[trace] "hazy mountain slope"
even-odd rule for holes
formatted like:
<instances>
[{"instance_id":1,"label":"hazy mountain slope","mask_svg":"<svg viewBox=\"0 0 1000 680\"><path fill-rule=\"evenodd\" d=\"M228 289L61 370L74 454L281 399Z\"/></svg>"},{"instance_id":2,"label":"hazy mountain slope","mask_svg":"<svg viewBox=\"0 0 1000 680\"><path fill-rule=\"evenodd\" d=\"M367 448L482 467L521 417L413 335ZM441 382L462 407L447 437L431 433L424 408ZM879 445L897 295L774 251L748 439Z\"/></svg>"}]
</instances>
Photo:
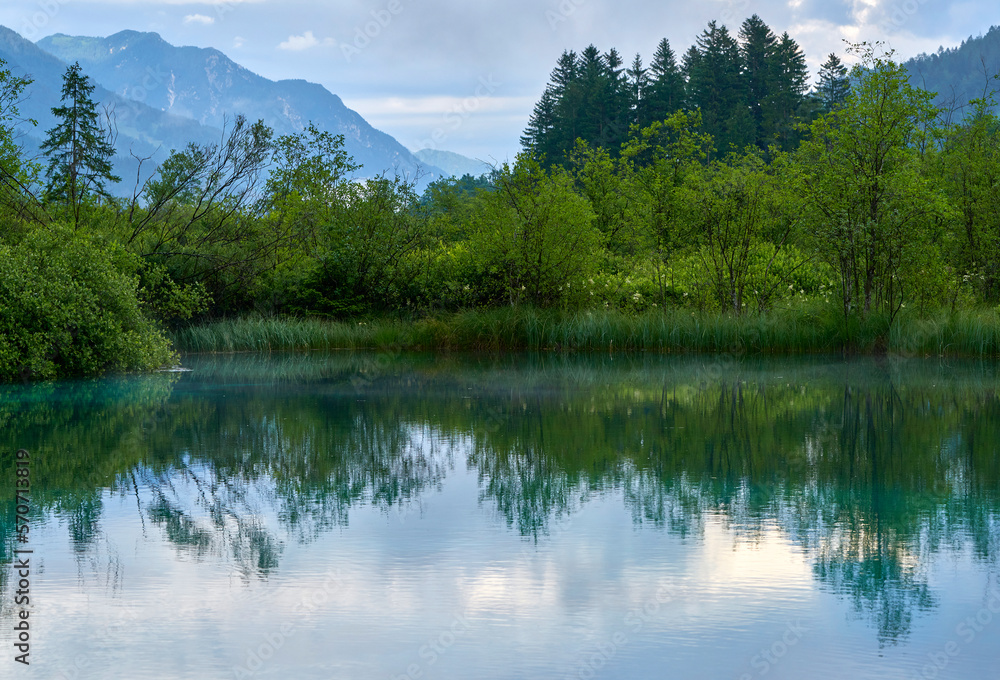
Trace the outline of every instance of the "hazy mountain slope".
<instances>
[{"instance_id":1,"label":"hazy mountain slope","mask_svg":"<svg viewBox=\"0 0 1000 680\"><path fill-rule=\"evenodd\" d=\"M428 165L440 168L448 175L460 178L465 175L477 177L492 170L490 165L482 161L477 160L452 152L429 149L424 149L414 153L415 158Z\"/></svg>"},{"instance_id":2,"label":"hazy mountain slope","mask_svg":"<svg viewBox=\"0 0 1000 680\"><path fill-rule=\"evenodd\" d=\"M141 158L150 157L155 161L165 159L170 150L182 148L189 142L206 143L218 141L222 132L182 117L171 115L136 102L125 99L97 85L94 94L95 100L112 111L118 132L116 146L118 155L114 160L116 172L124 179L119 190L130 191L134 186L138 164L132 154ZM39 146L49 130L57 123L50 110L60 103L62 83L67 64L33 44L8 28L0 26L0 56L15 75L32 77L33 81L25 93L26 97L19 107L22 117L35 119L39 125L21 124L18 129L19 139L26 155L33 157L37 155ZM151 171L154 163L146 163L144 170Z\"/></svg>"},{"instance_id":3,"label":"hazy mountain slope","mask_svg":"<svg viewBox=\"0 0 1000 680\"><path fill-rule=\"evenodd\" d=\"M241 112L252 120L262 119L280 135L299 132L311 121L321 129L345 135L345 149L364 167L363 174L368 175L397 170L413 178L420 164L409 151L389 135L375 129L357 113L347 108L339 98L320 85L300 80L271 81L235 63L218 50L192 47L176 47L163 40L158 34L124 31L106 38L74 37L58 34L42 39L37 46L68 62L79 61L84 70L98 82L124 97L143 102L156 109L192 119L208 126L222 127L226 118ZM441 174L436 168L426 168L424 173Z\"/></svg>"},{"instance_id":4,"label":"hazy mountain slope","mask_svg":"<svg viewBox=\"0 0 1000 680\"><path fill-rule=\"evenodd\" d=\"M947 109L964 106L972 99L983 97L984 91L995 90L1000 91L1000 82L992 77L1000 72L1000 27L993 26L984 35L969 38L956 48L945 49L941 48L935 54L919 56L904 63L911 75L911 83L937 94L935 103Z\"/></svg>"}]
</instances>

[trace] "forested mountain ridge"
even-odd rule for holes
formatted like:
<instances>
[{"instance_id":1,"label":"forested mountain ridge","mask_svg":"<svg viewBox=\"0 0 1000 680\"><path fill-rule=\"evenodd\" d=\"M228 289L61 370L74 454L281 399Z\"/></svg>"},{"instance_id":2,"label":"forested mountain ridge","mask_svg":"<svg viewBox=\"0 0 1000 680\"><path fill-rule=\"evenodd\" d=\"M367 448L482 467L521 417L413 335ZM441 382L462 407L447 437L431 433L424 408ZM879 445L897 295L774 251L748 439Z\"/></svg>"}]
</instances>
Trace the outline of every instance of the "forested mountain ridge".
<instances>
[{"instance_id":1,"label":"forested mountain ridge","mask_svg":"<svg viewBox=\"0 0 1000 680\"><path fill-rule=\"evenodd\" d=\"M420 162L393 137L372 127L360 114L346 107L340 98L320 85L302 80L273 81L251 72L215 49L173 46L155 33L123 31L108 37L77 37L58 34L39 40L38 46L68 63L77 61L94 80L124 98L148 104L152 108L194 120L206 125L221 129L235 114L243 114L250 120L263 120L278 136L302 132L310 122L320 129L344 135L346 151L363 166L362 175L371 176L384 172L398 172L411 178L421 175L424 183L444 175L439 169Z\"/></svg>"},{"instance_id":2,"label":"forested mountain ridge","mask_svg":"<svg viewBox=\"0 0 1000 680\"><path fill-rule=\"evenodd\" d=\"M993 26L985 34L965 40L958 47L946 49L942 47L932 54L922 54L903 63L911 75L911 81L918 87L936 93L935 104L949 111L960 113L968 110L967 102L983 97L991 92L1000 90L1000 82L996 77L1000 72L1000 26Z\"/></svg>"}]
</instances>

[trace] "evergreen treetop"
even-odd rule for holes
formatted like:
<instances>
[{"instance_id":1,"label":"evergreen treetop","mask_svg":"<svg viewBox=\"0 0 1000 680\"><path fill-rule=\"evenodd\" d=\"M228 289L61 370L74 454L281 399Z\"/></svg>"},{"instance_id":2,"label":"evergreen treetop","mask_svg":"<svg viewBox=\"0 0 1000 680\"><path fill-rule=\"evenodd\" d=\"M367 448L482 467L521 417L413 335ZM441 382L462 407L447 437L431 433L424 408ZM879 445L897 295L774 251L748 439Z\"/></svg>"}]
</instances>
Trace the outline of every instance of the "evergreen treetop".
<instances>
[{"instance_id":1,"label":"evergreen treetop","mask_svg":"<svg viewBox=\"0 0 1000 680\"><path fill-rule=\"evenodd\" d=\"M48 200L68 206L72 211L74 224L79 224L80 206L91 195L108 198L106 183L116 183L122 180L113 174L111 159L115 153L112 132L101 127L97 104L91 99L95 88L77 62L68 67L63 79L61 105L53 108L52 112L58 121L55 127L47 131L47 138L41 145L41 152L49 158L46 176L45 194Z\"/></svg>"}]
</instances>

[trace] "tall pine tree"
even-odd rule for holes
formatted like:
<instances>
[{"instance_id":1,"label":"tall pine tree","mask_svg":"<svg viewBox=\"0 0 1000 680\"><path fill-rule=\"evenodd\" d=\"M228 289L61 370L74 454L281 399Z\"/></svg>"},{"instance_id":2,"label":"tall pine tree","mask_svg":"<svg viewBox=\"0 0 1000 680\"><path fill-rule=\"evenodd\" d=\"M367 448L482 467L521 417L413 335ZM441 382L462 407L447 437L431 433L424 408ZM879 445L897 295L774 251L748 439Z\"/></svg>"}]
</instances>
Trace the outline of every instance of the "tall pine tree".
<instances>
[{"instance_id":1,"label":"tall pine tree","mask_svg":"<svg viewBox=\"0 0 1000 680\"><path fill-rule=\"evenodd\" d=\"M835 53L831 53L822 66L818 74L818 85L816 93L819 99L822 113L828 113L843 106L850 91L850 83L848 75L848 70Z\"/></svg>"},{"instance_id":2,"label":"tall pine tree","mask_svg":"<svg viewBox=\"0 0 1000 680\"><path fill-rule=\"evenodd\" d=\"M557 102L554 85L548 84L541 98L535 105L527 127L520 139L522 147L526 149L533 150L536 156L546 154L548 147L555 132L556 124L555 109Z\"/></svg>"},{"instance_id":3,"label":"tall pine tree","mask_svg":"<svg viewBox=\"0 0 1000 680\"><path fill-rule=\"evenodd\" d=\"M648 70L644 68L641 55L637 53L634 58L631 66L626 72L629 94L629 121L631 125L639 122L639 113L645 105L645 100L648 94Z\"/></svg>"},{"instance_id":4,"label":"tall pine tree","mask_svg":"<svg viewBox=\"0 0 1000 680\"><path fill-rule=\"evenodd\" d=\"M638 121L643 128L654 122L662 121L684 106L685 92L684 76L677 63L675 55L667 39L662 39L658 45L649 68L649 84L645 101L639 112Z\"/></svg>"},{"instance_id":5,"label":"tall pine tree","mask_svg":"<svg viewBox=\"0 0 1000 680\"><path fill-rule=\"evenodd\" d=\"M755 14L744 21L740 30L741 52L743 59L743 75L746 85L746 93L750 114L753 121L753 143L762 148L767 148L769 139L772 98L777 88L778 71L775 61L777 38L768 26Z\"/></svg>"},{"instance_id":6,"label":"tall pine tree","mask_svg":"<svg viewBox=\"0 0 1000 680\"><path fill-rule=\"evenodd\" d=\"M688 91L690 103L702 111L703 130L714 138L716 147L721 153L742 149L753 141L754 133L749 107L746 82L743 76L743 58L739 45L726 28L712 21L696 41L697 56L689 67Z\"/></svg>"},{"instance_id":7,"label":"tall pine tree","mask_svg":"<svg viewBox=\"0 0 1000 680\"><path fill-rule=\"evenodd\" d=\"M776 47L774 60L776 76L775 81L775 89L768 100L768 122L771 138L782 150L791 151L797 146L801 138L797 125L808 117L806 109L808 84L808 74L804 54L797 43L785 31L779 39Z\"/></svg>"},{"instance_id":8,"label":"tall pine tree","mask_svg":"<svg viewBox=\"0 0 1000 680\"><path fill-rule=\"evenodd\" d=\"M580 93L580 112L581 122L576 137L592 143L601 138L606 116L607 65L604 59L597 47L591 44L581 52L580 57L578 89ZM575 138L570 141L569 149L575 144Z\"/></svg>"},{"instance_id":9,"label":"tall pine tree","mask_svg":"<svg viewBox=\"0 0 1000 680\"><path fill-rule=\"evenodd\" d=\"M627 141L630 122L629 110L630 106L629 84L621 54L613 47L603 58L606 69L604 91L602 105L603 121L598 143L614 153Z\"/></svg>"},{"instance_id":10,"label":"tall pine tree","mask_svg":"<svg viewBox=\"0 0 1000 680\"><path fill-rule=\"evenodd\" d=\"M50 159L46 174L47 182L45 193L47 200L65 205L70 209L75 227L79 226L82 205L92 196L108 197L106 182L116 183L122 180L113 174L110 160L115 152L109 131L102 130L97 105L91 98L95 87L83 73L77 61L67 69L63 79L61 105L53 108L52 112L59 122L47 134L47 138L39 148Z\"/></svg>"}]
</instances>

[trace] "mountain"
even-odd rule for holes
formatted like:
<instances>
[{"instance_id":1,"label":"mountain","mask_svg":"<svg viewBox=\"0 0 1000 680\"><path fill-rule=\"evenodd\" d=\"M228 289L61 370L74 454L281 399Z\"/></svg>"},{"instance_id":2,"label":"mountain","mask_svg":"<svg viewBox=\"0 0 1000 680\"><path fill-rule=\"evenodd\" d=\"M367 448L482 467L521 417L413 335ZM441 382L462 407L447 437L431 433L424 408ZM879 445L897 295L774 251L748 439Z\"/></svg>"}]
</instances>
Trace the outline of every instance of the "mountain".
<instances>
[{"instance_id":1,"label":"mountain","mask_svg":"<svg viewBox=\"0 0 1000 680\"><path fill-rule=\"evenodd\" d=\"M1000 82L992 77L1000 73L1000 27L994 25L983 35L965 40L959 47L947 49L941 48L934 54L923 54L904 63L911 76L911 81L914 85L937 94L935 104L950 110L965 106L971 99L984 97L984 92L995 91L1000 95Z\"/></svg>"},{"instance_id":2,"label":"mountain","mask_svg":"<svg viewBox=\"0 0 1000 680\"><path fill-rule=\"evenodd\" d=\"M493 167L482 161L472 159L457 153L430 149L424 149L413 153L415 157L422 163L442 169L448 175L461 178L465 175L476 177L492 172Z\"/></svg>"},{"instance_id":3,"label":"mountain","mask_svg":"<svg viewBox=\"0 0 1000 680\"><path fill-rule=\"evenodd\" d=\"M278 136L300 132L311 122L321 129L345 136L345 150L364 166L361 174L371 176L386 171L396 171L409 177L421 176L421 185L443 175L442 171L422 163L390 135L375 129L356 112L346 107L340 98L320 85L300 80L272 81L249 71L215 49L172 46L155 33L123 31L106 38L53 35L38 41L37 46L69 64L78 60L86 74L118 95L166 113L183 117L213 128L222 128L233 115L241 113L251 120L263 120Z\"/></svg>"},{"instance_id":4,"label":"mountain","mask_svg":"<svg viewBox=\"0 0 1000 680\"><path fill-rule=\"evenodd\" d=\"M131 155L163 160L171 148L181 148L189 142L202 144L219 141L221 131L182 117L173 115L121 97L97 84L93 95L95 100L112 111L117 122L118 136L116 147L119 155L114 159L116 172L124 178L119 190L130 191L133 187L139 164ZM48 130L55 126L56 120L50 109L60 103L63 75L68 67L66 63L46 52L8 28L0 26L0 57L15 76L29 76L33 81L25 91L25 98L19 105L21 117L34 119L39 123L36 127L25 123L18 126L18 140L28 157L34 157ZM152 170L147 163L144 170Z\"/></svg>"}]
</instances>

